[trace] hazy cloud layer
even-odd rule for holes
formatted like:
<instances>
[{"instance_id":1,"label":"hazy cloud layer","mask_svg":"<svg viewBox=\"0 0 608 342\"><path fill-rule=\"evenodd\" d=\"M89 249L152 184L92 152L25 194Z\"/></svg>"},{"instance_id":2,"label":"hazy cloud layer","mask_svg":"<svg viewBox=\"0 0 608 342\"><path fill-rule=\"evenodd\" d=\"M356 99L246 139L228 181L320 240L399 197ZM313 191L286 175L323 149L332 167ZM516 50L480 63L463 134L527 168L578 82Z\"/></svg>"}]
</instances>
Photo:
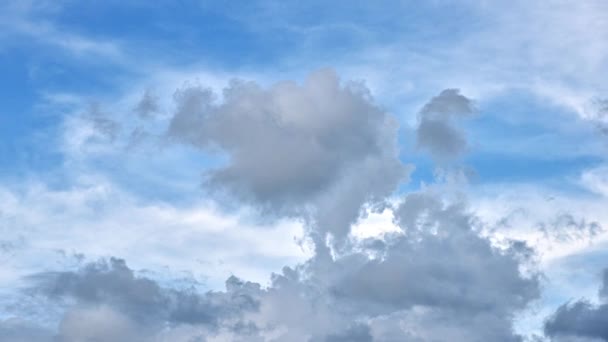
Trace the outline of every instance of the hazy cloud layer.
<instances>
[{"instance_id":1,"label":"hazy cloud layer","mask_svg":"<svg viewBox=\"0 0 608 342\"><path fill-rule=\"evenodd\" d=\"M16 318L0 321L0 342L48 342L55 341L53 332L29 322Z\"/></svg>"}]
</instances>

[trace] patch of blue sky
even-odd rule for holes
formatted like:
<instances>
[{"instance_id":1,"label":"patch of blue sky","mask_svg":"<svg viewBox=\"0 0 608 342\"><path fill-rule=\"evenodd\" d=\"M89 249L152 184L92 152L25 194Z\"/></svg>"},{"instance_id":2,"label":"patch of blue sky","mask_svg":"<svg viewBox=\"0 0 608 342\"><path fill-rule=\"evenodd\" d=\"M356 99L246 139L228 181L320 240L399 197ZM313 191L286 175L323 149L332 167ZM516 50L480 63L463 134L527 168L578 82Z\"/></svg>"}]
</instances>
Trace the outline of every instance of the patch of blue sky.
<instances>
[{"instance_id":1,"label":"patch of blue sky","mask_svg":"<svg viewBox=\"0 0 608 342\"><path fill-rule=\"evenodd\" d=\"M598 158L590 157L577 157L568 159L556 160L543 160L527 157L520 157L511 155L489 154L477 154L466 158L467 163L473 167L476 172L476 176L474 180L479 183L505 183L509 182L518 183L533 183L539 185L551 185L563 188L570 186L571 189L581 189L574 181L580 174L584 170L601 164L602 160Z\"/></svg>"},{"instance_id":2,"label":"patch of blue sky","mask_svg":"<svg viewBox=\"0 0 608 342\"><path fill-rule=\"evenodd\" d=\"M151 56L166 63L193 63L202 62L224 68L276 67L293 62L295 56L303 62L315 65L331 57L350 58L370 47L386 44L396 44L405 49L426 50L448 44L453 44L481 24L476 7L454 2L438 4L431 2L405 2L389 1L384 6L340 1L329 4L317 1L285 4L279 1L263 1L218 3L191 1L131 2L108 1L104 2L67 2L62 9L48 18L65 31L97 39L117 42L131 54L137 54L140 59Z\"/></svg>"},{"instance_id":3,"label":"patch of blue sky","mask_svg":"<svg viewBox=\"0 0 608 342\"><path fill-rule=\"evenodd\" d=\"M580 143L583 137L585 142L597 141L599 133L594 125L588 121L581 120L577 113L563 106L555 104L546 98L538 96L525 90L511 89L478 104L480 114L468 123L468 127L472 130L472 134L488 133L488 136L473 136L473 139L489 138L494 137L494 139L487 139L489 143L501 139L516 142L518 137L525 136L534 136L549 135L557 137L565 142L571 143L576 142ZM523 153L538 150L529 145L525 150L515 152ZM542 149L554 148L557 146L543 145ZM600 151L593 149L587 152L596 154ZM566 151L560 149L560 155ZM501 133L498 137L495 133Z\"/></svg>"},{"instance_id":4,"label":"patch of blue sky","mask_svg":"<svg viewBox=\"0 0 608 342\"><path fill-rule=\"evenodd\" d=\"M98 3L72 2L67 4L58 15L51 19L55 22L60 23L63 30L98 39L117 42L130 56L135 56L144 62L174 65L183 64L203 63L222 68L261 63L274 63L281 52L292 50L295 41L283 38L284 34L266 35L257 34L227 13L209 9L205 6L191 1L169 2L133 2L126 4L122 2L111 1Z\"/></svg>"},{"instance_id":5,"label":"patch of blue sky","mask_svg":"<svg viewBox=\"0 0 608 342\"><path fill-rule=\"evenodd\" d=\"M29 84L26 65L20 63L24 53L20 51L16 51L10 54L4 53L0 53L0 71L3 76L0 80L0 89L3 93L3 105L0 117L0 135L2 139L0 142L0 156L6 156L15 153L13 145L15 138L23 135L31 125L29 121L34 119L25 114L31 110L31 99L34 95L34 92Z\"/></svg>"},{"instance_id":6,"label":"patch of blue sky","mask_svg":"<svg viewBox=\"0 0 608 342\"><path fill-rule=\"evenodd\" d=\"M474 171L474 177L470 179L474 184L509 183L518 183L541 184L566 191L583 191L577 181L583 171L603 164L608 142L592 123L580 119L577 114L524 91L510 91L479 104L479 113L461 125L469 143L469 148L463 162L464 166ZM435 178L435 165L429 157L415 149L414 131L404 128L400 138L401 158L404 163L411 163L417 166L411 176L411 181L401 189L414 190L424 183L431 184Z\"/></svg>"},{"instance_id":7,"label":"patch of blue sky","mask_svg":"<svg viewBox=\"0 0 608 342\"><path fill-rule=\"evenodd\" d=\"M0 90L3 94L3 106L0 110L0 176L5 176L13 172L22 173L30 167L43 169L58 162L61 158L49 144L58 123L58 117L39 112L35 107L36 100L38 95L28 76L28 66L22 62L24 52L16 51L10 54L0 54L0 72L3 76L0 80Z\"/></svg>"},{"instance_id":8,"label":"patch of blue sky","mask_svg":"<svg viewBox=\"0 0 608 342\"><path fill-rule=\"evenodd\" d=\"M605 262L608 255L608 251L606 244L602 244L591 247L588 250L562 258L549 266L545 271L546 275L545 282L545 289L542 300L542 305L554 308L569 302L573 302L581 299L585 299L592 302L597 302L598 298L598 291L602 283L602 271L606 266Z\"/></svg>"},{"instance_id":9,"label":"patch of blue sky","mask_svg":"<svg viewBox=\"0 0 608 342\"><path fill-rule=\"evenodd\" d=\"M576 177L584 170L601 164L605 157L607 142L593 124L580 119L577 114L555 105L548 103L543 99L524 92L509 92L486 103L481 103L480 114L465 124L471 143L471 150L465 161L478 171L481 181L545 182L552 179Z\"/></svg>"}]
</instances>

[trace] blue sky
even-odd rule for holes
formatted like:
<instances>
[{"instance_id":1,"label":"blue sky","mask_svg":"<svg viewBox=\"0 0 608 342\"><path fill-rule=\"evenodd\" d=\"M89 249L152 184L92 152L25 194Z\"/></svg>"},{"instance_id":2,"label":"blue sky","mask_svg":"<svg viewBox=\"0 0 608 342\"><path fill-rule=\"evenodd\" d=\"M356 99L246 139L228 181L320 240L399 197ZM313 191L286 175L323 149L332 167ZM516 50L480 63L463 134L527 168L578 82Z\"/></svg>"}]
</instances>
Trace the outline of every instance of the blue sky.
<instances>
[{"instance_id":1,"label":"blue sky","mask_svg":"<svg viewBox=\"0 0 608 342\"><path fill-rule=\"evenodd\" d=\"M250 319L260 341L332 341L347 335L355 341L392 341L388 336L415 341L445 341L445 336L431 334L430 321L445 318L446 328L436 334L453 334L463 340L607 341L608 331L555 328L546 320L558 322L557 307L584 297L601 307L606 305L598 295L608 234L602 228L608 224L607 117L601 103L608 93L604 75L608 72L608 6L602 1L489 1L457 0L356 2L212 1L8 1L0 5L0 144L0 259L7 263L0 275L0 330L34 341L76 341L86 338L185 341L196 336L211 341L239 341L240 333L219 323L217 329L167 318L162 334L148 323L144 326L123 306L129 299L95 303L71 293L74 305L24 291L38 275L50 272L75 272L83 282L95 263L109 262L111 272L122 267L107 260L124 259L137 280L148 279L173 296L185 284L196 284L197 296L210 290L228 295L224 282L232 275L261 285L259 315L239 313L239 319ZM476 331L476 322L455 323L455 312L469 306L445 307L412 297L411 305L390 312L378 301L368 313L370 299L356 288L343 309L359 308L356 314L334 316L324 311L332 325L319 324L296 328L269 313L280 310L270 294L280 288L277 273L289 279L287 267L300 276L293 294L305 287L332 283L323 296L338 307L349 290L336 279L360 279L336 270L372 267L378 284L398 284L399 276L386 276L368 238L386 245L388 255L412 254L423 266L402 269L408 279L434 274L433 246L456 207L465 208L468 237L446 234L460 243L480 240L501 265L515 263L525 273L508 275L516 284L537 281L538 295L527 294L525 305L478 313L481 321L492 317L493 331ZM76 311L117 335L77 335L69 318ZM430 221L420 247L405 239L416 229L401 222ZM535 256L521 261L510 246L513 241L525 242ZM408 204L419 196L430 196L417 221ZM501 291L492 283L480 282L469 291ZM396 318L410 322L407 331L393 332ZM477 275L474 252L463 270ZM347 264L364 255L371 258L365 266ZM147 332L133 338L131 328ZM323 249L331 250L329 259L323 259Z\"/></svg>"}]
</instances>

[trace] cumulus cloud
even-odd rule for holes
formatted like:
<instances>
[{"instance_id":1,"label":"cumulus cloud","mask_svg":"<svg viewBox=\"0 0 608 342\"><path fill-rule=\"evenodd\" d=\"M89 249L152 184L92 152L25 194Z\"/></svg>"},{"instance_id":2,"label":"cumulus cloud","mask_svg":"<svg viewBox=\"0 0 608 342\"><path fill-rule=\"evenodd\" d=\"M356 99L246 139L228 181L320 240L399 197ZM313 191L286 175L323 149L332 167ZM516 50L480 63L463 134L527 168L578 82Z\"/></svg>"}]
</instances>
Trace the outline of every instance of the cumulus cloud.
<instances>
[{"instance_id":1,"label":"cumulus cloud","mask_svg":"<svg viewBox=\"0 0 608 342\"><path fill-rule=\"evenodd\" d=\"M396 341L408 336L415 341L426 341L445 340L446 336L465 341L484 340L517 341L520 337L513 333L512 320L515 313L539 295L538 281L535 276L527 278L520 274L519 249L499 250L493 247L488 240L479 236L475 228L475 217L466 213L460 204L446 204L436 197L425 193L408 195L396 211L395 218L404 233L385 240L379 252L380 257L370 260L356 254L336 262L336 278L332 290L338 298L345 300L359 312L365 312L371 316L376 317L375 321L383 326L391 325ZM379 341L391 340L385 337L377 337Z\"/></svg>"},{"instance_id":2,"label":"cumulus cloud","mask_svg":"<svg viewBox=\"0 0 608 342\"><path fill-rule=\"evenodd\" d=\"M172 269L207 267L202 271L223 278L233 266L250 271L262 263L265 271L290 263L266 285L229 277L223 290L205 292L142 275L115 258L89 263L78 269L38 273L22 280L30 285L14 302L29 294L41 306L34 310L19 305L4 307L0 321L0 342L7 341L296 341L523 341L514 330L513 318L539 296L539 275L520 271L535 253L524 243L512 240L498 247L484 233L501 240L507 229L491 231L462 204L425 191L390 199L396 229L383 229L386 235L348 240L350 231L364 209L382 209L411 169L398 160L397 121L374 101L363 84L342 81L330 70L319 70L300 83L286 81L273 84L232 81L221 94L197 85L185 85L174 94L175 109L167 117L159 114L166 103L150 91L127 105L118 101L103 114L97 107L66 120L65 149L59 163L67 170L57 177L45 168L26 177L49 179L50 190L28 190L12 204L2 199L0 257L9 262L17 254L19 274L49 268L46 252L18 253L56 249L102 255L128 256L132 268L169 263ZM574 6L555 0L549 6L517 1L504 6L470 6L470 2L449 4L449 8L468 20L436 27L437 22L416 14L412 30L393 24L376 31L377 19L403 17L408 6L387 13L356 5L353 11L333 10L304 24L288 25L285 14L301 17L300 11L273 5L222 9L202 8L208 14L230 14L230 36L246 37L257 56L267 56L274 44L259 44L258 33L268 33L268 27L250 31L262 12L277 27L302 38L311 55L319 55L315 49L349 36L361 50L351 62L331 47L322 54L358 76L357 64L384 61L382 71L364 66L377 94L404 109L419 91L465 78L472 95L480 98L514 90L537 94L580 112L582 101L602 90L605 60L603 37L607 24L599 1ZM87 57L95 55L110 57L128 73L105 82L107 69L72 64L54 53L45 49L29 72L38 87L62 83L90 85L78 93L104 92L127 77L131 86L150 76L174 90L174 71L160 70L152 55L148 67L124 58L115 45L59 32L57 24L67 16L34 15L27 3L3 16L10 35L40 37L46 44ZM445 89L420 109L415 144L440 164L457 159L471 146L459 124L476 111L471 100L456 89ZM205 190L247 212L253 206L263 218L304 221L317 247L315 256L303 263L299 255L285 248L290 242L256 230L242 220L220 223L190 201L201 194L184 196L183 189L196 186L191 170L203 170ZM553 218L523 229L517 219L497 221L527 233L540 231L538 241L556 240L570 246L602 238L602 201L573 199L586 212L572 213L552 200L528 207L518 190L514 202L536 215L545 210L559 213ZM608 271L596 305L582 300L562 306L546 323L546 335L556 341L607 341ZM117 150L125 144L130 152L140 152L167 137L185 146L170 146L172 157L160 158L157 150L132 159ZM594 193L608 194L606 170L600 168L584 173L580 181ZM123 201L96 178L98 172L131 191L144 194ZM606 103L602 99L591 119L604 132L608 131ZM225 156L219 167L193 152L191 147ZM172 25L170 17L163 16L162 30L185 32L189 25ZM468 175L441 169L446 183L457 183ZM131 52L159 51L140 39ZM437 70L438 60L451 59L455 71ZM310 57L278 54L281 60L310 62ZM16 278L9 267L0 272L0 284ZM423 14L445 12L445 6L424 6ZM12 297L18 286L2 286L1 294ZM201 51L185 51L183 61L194 60ZM93 72L81 83L77 78L82 67ZM294 231L274 226L282 237ZM404 83L414 91L402 98ZM211 270L216 258L224 271ZM181 65L189 76L196 67ZM213 50L204 59L214 65ZM494 145L492 151L505 152L504 146ZM91 31L78 23L75 31ZM372 14L362 22L358 13ZM183 160L173 154L185 150ZM122 119L124 108L132 115Z\"/></svg>"},{"instance_id":3,"label":"cumulus cloud","mask_svg":"<svg viewBox=\"0 0 608 342\"><path fill-rule=\"evenodd\" d=\"M512 249L505 253L492 247L488 240L479 236L475 230L475 217L465 213L460 204L446 205L432 195L421 193L408 195L396 211L396 220L406 235L390 239L381 259L365 263L357 272L348 274L339 292L373 304L384 303L387 307L380 310L409 308L416 305L439 306L474 312L493 309L510 311L523 308L527 302L538 294L537 283L532 279L524 279L519 276L519 264L516 254L520 250ZM496 270L492 272L483 272L488 269ZM375 278L384 280L376 282Z\"/></svg>"},{"instance_id":4,"label":"cumulus cloud","mask_svg":"<svg viewBox=\"0 0 608 342\"><path fill-rule=\"evenodd\" d=\"M465 136L456 125L455 121L472 115L475 110L472 100L460 94L459 89L445 89L438 95L434 97L423 107L419 113L419 122L416 132L416 139L418 148L428 152L432 156L438 160L448 160L460 156L466 149L468 145Z\"/></svg>"},{"instance_id":5,"label":"cumulus cloud","mask_svg":"<svg viewBox=\"0 0 608 342\"><path fill-rule=\"evenodd\" d=\"M226 291L200 293L191 288L178 289L161 286L158 282L148 278L138 276L120 259L113 258L88 264L76 271L46 272L29 277L30 287L26 290L30 295L45 298L52 305L57 305L65 309L55 331L45 333L62 341L140 341L161 340L167 332L184 334L184 327L197 326L195 330L188 333L188 337L177 341L190 341L197 336L217 334L220 328L238 332L248 332L255 327L242 320L245 313L258 310L259 285L230 277L226 282ZM30 334L43 329L22 325L10 327L16 334Z\"/></svg>"},{"instance_id":6,"label":"cumulus cloud","mask_svg":"<svg viewBox=\"0 0 608 342\"><path fill-rule=\"evenodd\" d=\"M369 342L373 341L369 326L359 324L354 326L343 332L335 334L331 334L324 339L324 342Z\"/></svg>"},{"instance_id":7,"label":"cumulus cloud","mask_svg":"<svg viewBox=\"0 0 608 342\"><path fill-rule=\"evenodd\" d=\"M116 311L109 307L102 305L95 307L82 307L69 310L64 317L59 327L58 338L61 341L108 341L126 342L128 341L141 342L145 341L146 333L127 317L121 313Z\"/></svg>"},{"instance_id":8,"label":"cumulus cloud","mask_svg":"<svg viewBox=\"0 0 608 342\"><path fill-rule=\"evenodd\" d=\"M571 303L567 303L559 307L553 315L549 317L545 324L545 334L557 341L608 341L608 268L602 272L602 276L603 283L599 291L600 303L595 305L584 299Z\"/></svg>"},{"instance_id":9,"label":"cumulus cloud","mask_svg":"<svg viewBox=\"0 0 608 342\"><path fill-rule=\"evenodd\" d=\"M408 168L400 162L396 145L398 125L387 112L374 103L368 90L362 84L341 82L333 71L325 69L311 74L304 83L282 82L266 88L253 82L233 81L220 96L199 85L184 86L175 93L176 110L169 122L167 136L177 142L191 145L206 151L226 153L227 163L206 173L205 187L217 195L251 205L270 217L291 216L305 218L317 249L311 259L272 275L268 286L229 277L222 291L201 292L196 288L181 288L136 274L123 260L114 258L88 264L78 270L37 273L28 277L28 294L61 309L61 316L47 335L67 342L94 339L102 341L272 341L276 342L407 341L522 341L514 329L513 317L539 296L539 275L520 271L532 252L519 241L498 249L481 233L480 220L460 201L449 201L431 190L404 195L393 204L395 231L361 241L345 239L364 208L383 208L388 198L407 176ZM458 156L467 144L452 122L473 112L471 101L450 88L431 100L420 112L421 124L417 132L420 146L440 158ZM437 134L448 129L457 139ZM329 236L339 248L327 248Z\"/></svg>"},{"instance_id":10,"label":"cumulus cloud","mask_svg":"<svg viewBox=\"0 0 608 342\"><path fill-rule=\"evenodd\" d=\"M71 299L82 305L91 306L102 304L116 308L121 312L138 321L144 322L153 321L164 321L176 323L195 323L211 326L216 325L218 320L225 317L255 309L257 305L256 301L245 293L250 290L257 290L257 286L250 283L244 283L233 277L229 278L226 283L227 292L221 293L208 293L204 296L200 296L188 290L182 291L165 289L153 280L143 277L137 277L122 259L111 258L110 260L89 264L77 272L50 272L34 275L31 279L35 285L31 290L36 294L42 294L53 300Z\"/></svg>"},{"instance_id":11,"label":"cumulus cloud","mask_svg":"<svg viewBox=\"0 0 608 342\"><path fill-rule=\"evenodd\" d=\"M324 69L312 73L303 84L285 81L266 88L253 82L233 81L223 92L221 102L210 89L199 86L186 86L175 93L177 109L170 123L168 134L174 140L194 145L206 150L220 150L228 155L227 166L207 172L206 187L240 201L251 204L271 214L304 216L321 232L330 232L339 239L347 235L351 224L358 218L363 203L381 204L407 175L407 168L399 161L396 144L397 122L385 110L374 103L369 92L364 85L352 82L343 83L332 70Z\"/></svg>"},{"instance_id":12,"label":"cumulus cloud","mask_svg":"<svg viewBox=\"0 0 608 342\"><path fill-rule=\"evenodd\" d=\"M601 287L599 291L599 297L603 299L608 299L608 269L605 269L602 274L602 278L603 282Z\"/></svg>"},{"instance_id":13,"label":"cumulus cloud","mask_svg":"<svg viewBox=\"0 0 608 342\"><path fill-rule=\"evenodd\" d=\"M513 316L538 296L538 277L521 275L521 248L498 249L478 233L475 217L468 212L462 203L448 203L432 193L417 193L406 196L395 212L395 221L401 230L383 238L372 238L356 246L343 255L332 258L319 254L295 267L285 267L281 273L272 276L270 285L266 287L232 277L227 280L225 290L202 293L192 288L178 289L138 275L119 258L88 264L76 271L44 272L29 277L30 286L28 292L65 308L65 312L54 333L70 342L94 337L102 341L162 340L163 336L173 336L173 341L207 340L301 342L316 341L443 341L449 337L465 341L485 340L520 341L521 337L513 332Z\"/></svg>"}]
</instances>

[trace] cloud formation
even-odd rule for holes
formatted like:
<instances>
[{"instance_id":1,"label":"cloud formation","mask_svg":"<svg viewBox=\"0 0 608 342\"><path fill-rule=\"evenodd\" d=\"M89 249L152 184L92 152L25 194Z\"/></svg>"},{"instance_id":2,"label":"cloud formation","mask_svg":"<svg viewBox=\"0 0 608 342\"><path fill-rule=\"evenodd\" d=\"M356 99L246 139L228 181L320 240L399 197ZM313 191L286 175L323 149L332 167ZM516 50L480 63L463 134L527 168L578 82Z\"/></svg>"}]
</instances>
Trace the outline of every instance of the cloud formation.
<instances>
[{"instance_id":1,"label":"cloud formation","mask_svg":"<svg viewBox=\"0 0 608 342\"><path fill-rule=\"evenodd\" d=\"M302 85L285 81L266 88L253 82L233 81L218 100L212 91L197 85L183 87L174 94L176 108L166 132L170 139L208 151L226 153L227 163L207 173L204 186L216 195L258 208L262 215L304 217L317 252L307 261L274 273L268 286L231 277L226 280L224 291L201 292L195 288L177 288L137 274L123 260L114 258L88 264L76 271L43 272L29 276L28 294L62 310L55 326L39 328L23 325L23 334L33 331L60 341L98 340L103 341L268 341L280 342L395 341L443 341L447 336L460 341L522 341L522 337L514 331L514 316L539 296L539 275L520 272L532 252L520 241L499 249L483 236L481 223L462 201L451 201L430 190L410 193L392 201L396 232L362 240L346 239L363 208L382 208L409 170L398 158L396 121L374 102L363 84L341 82L333 71L326 69L311 74ZM472 101L449 88L428 102L420 112L419 144L438 159L457 157L465 151L466 141L463 133L453 126L453 120L473 113Z\"/></svg>"},{"instance_id":2,"label":"cloud formation","mask_svg":"<svg viewBox=\"0 0 608 342\"><path fill-rule=\"evenodd\" d=\"M562 305L551 317L543 317L559 298L576 298L587 288L580 270L597 266L599 249L588 245L606 243L606 201L608 190L605 141L595 129L608 133L606 89L608 14L606 1L493 2L449 1L419 3L396 1L387 4L312 1L297 5L265 0L235 5L194 1L160 4L117 1L101 2L6 0L0 7L0 45L5 97L0 117L0 298L0 341L216 341L512 341L605 342L608 272L596 301L579 300ZM477 110L469 96L479 99L487 116L469 127L481 148L475 150L464 125ZM322 64L336 65L345 80L328 68L294 82L276 80ZM399 137L399 121L410 124L412 114L418 117L411 137ZM206 281L187 288L174 273ZM74 269L70 254L96 261ZM431 159L400 154L414 145ZM256 81L236 81L218 91L236 72ZM185 84L170 97L183 79L201 79L203 85ZM420 97L431 89L439 92L422 107ZM466 89L466 97L457 89L443 89L447 83ZM419 162L417 171L399 159ZM462 156L471 152L467 167L461 167ZM563 257L578 254L574 266Z\"/></svg>"},{"instance_id":3,"label":"cloud formation","mask_svg":"<svg viewBox=\"0 0 608 342\"><path fill-rule=\"evenodd\" d=\"M229 197L257 207L270 214L303 216L320 232L330 232L340 241L348 234L350 225L357 219L363 204L379 205L395 190L400 181L406 178L409 170L398 160L397 139L397 123L386 111L374 103L370 94L363 84L351 82L342 83L331 69L323 69L312 73L302 85L284 80L266 89L254 82L234 81L224 91L220 102L212 91L200 86L186 86L175 93L177 109L170 123L168 134L173 139L208 150L218 149L229 157L227 165L207 173L206 187Z\"/></svg>"},{"instance_id":4,"label":"cloud formation","mask_svg":"<svg viewBox=\"0 0 608 342\"><path fill-rule=\"evenodd\" d=\"M0 320L0 342L52 342L54 333L50 330L44 328L18 318L11 318L4 321Z\"/></svg>"},{"instance_id":5,"label":"cloud formation","mask_svg":"<svg viewBox=\"0 0 608 342\"><path fill-rule=\"evenodd\" d=\"M449 160L461 156L466 150L468 146L464 133L459 128L454 121L471 116L475 111L472 100L460 94L459 89L446 89L426 103L419 113L419 123L416 132L416 140L418 148L428 152L434 158L438 160Z\"/></svg>"},{"instance_id":6,"label":"cloud formation","mask_svg":"<svg viewBox=\"0 0 608 342\"><path fill-rule=\"evenodd\" d=\"M603 283L599 291L600 304L595 305L585 300L580 300L573 303L567 303L559 307L556 311L545 323L545 334L559 341L566 341L579 339L585 341L608 341L608 268L603 273Z\"/></svg>"},{"instance_id":7,"label":"cloud formation","mask_svg":"<svg viewBox=\"0 0 608 342\"><path fill-rule=\"evenodd\" d=\"M192 288L178 289L168 288L149 278L136 276L123 260L112 258L88 264L76 271L48 272L32 275L29 279L31 286L26 290L30 295L43 297L49 302L64 308L64 313L55 332L47 334L60 341L137 341L162 340L168 331L173 332L183 326L198 326L196 333L191 333L189 339L199 335L211 335L217 333L220 328L229 328L236 331L247 330L248 326L242 323L242 316L248 312L257 310L259 305L257 297L260 291L259 285L243 281L231 276L226 282L226 290L222 292L208 292L201 295ZM18 328L9 327L23 335L39 331L43 328ZM190 341L185 338L177 341Z\"/></svg>"},{"instance_id":8,"label":"cloud formation","mask_svg":"<svg viewBox=\"0 0 608 342\"><path fill-rule=\"evenodd\" d=\"M508 341L521 341L521 337L513 332L513 316L539 296L537 275L523 276L520 272L521 248L498 249L477 232L475 217L469 214L462 203L448 203L433 193L415 193L405 197L396 211L395 220L401 231L382 238L371 238L363 241L346 254L332 259L320 254L295 267L285 267L280 274L274 274L268 287L231 277L226 282L226 290L201 293L192 288L182 289L164 286L149 278L138 276L122 260L114 259L87 264L78 271L44 272L29 277L29 293L65 307L65 312L54 334L62 341L77 341L88 338L109 341L162 340L171 335L174 341L207 340L301 342L316 341L437 341L449 336L465 341L485 340Z\"/></svg>"}]
</instances>

